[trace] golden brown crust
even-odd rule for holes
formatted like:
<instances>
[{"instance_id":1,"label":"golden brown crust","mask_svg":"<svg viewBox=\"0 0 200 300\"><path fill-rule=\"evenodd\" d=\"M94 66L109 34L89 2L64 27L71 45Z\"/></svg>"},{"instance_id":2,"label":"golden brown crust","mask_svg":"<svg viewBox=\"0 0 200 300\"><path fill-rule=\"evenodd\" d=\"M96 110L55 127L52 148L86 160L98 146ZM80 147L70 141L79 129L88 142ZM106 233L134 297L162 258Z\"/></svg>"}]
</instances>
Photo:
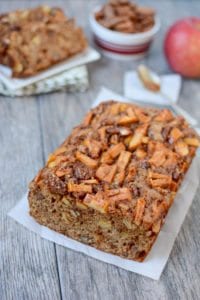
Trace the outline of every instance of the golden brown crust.
<instances>
[{"instance_id":1,"label":"golden brown crust","mask_svg":"<svg viewBox=\"0 0 200 300\"><path fill-rule=\"evenodd\" d=\"M82 29L76 26L74 20L67 18L61 9L57 8L51 8L47 6L40 6L36 8L28 10L20 10L6 14L0 15L0 34L1 38L0 43L0 63L11 68L13 77L26 77L34 75L40 71L48 68L53 65L65 60L70 57L84 50L87 46L87 42Z\"/></svg>"},{"instance_id":2,"label":"golden brown crust","mask_svg":"<svg viewBox=\"0 0 200 300\"><path fill-rule=\"evenodd\" d=\"M79 212L78 222L82 217L82 211L95 222L96 218L107 218L115 222L116 217L122 220L121 225L125 222L130 234L127 255L131 259L142 260L148 252L159 231L174 198L199 144L199 138L193 129L191 129L183 118L173 116L171 112L165 109L161 110L140 107L130 104L111 101L99 105L88 113L82 124L75 128L72 133L60 147L50 155L46 165L31 184L29 201L32 215L41 223L40 212L34 210L38 192L42 194L58 199L66 197L73 207L73 211ZM126 257L125 252L121 253L119 249L113 250L111 245L106 240L110 233L105 234L99 243L94 242L88 243L97 248ZM64 234L80 240L76 233L65 229ZM133 233L144 237L138 242L139 236L134 241L134 247L130 246ZM47 222L44 224L62 232L59 228ZM94 238L91 232L89 238ZM60 200L55 200L58 205ZM82 207L81 213L78 211ZM77 226L78 223L72 225Z\"/></svg>"}]
</instances>

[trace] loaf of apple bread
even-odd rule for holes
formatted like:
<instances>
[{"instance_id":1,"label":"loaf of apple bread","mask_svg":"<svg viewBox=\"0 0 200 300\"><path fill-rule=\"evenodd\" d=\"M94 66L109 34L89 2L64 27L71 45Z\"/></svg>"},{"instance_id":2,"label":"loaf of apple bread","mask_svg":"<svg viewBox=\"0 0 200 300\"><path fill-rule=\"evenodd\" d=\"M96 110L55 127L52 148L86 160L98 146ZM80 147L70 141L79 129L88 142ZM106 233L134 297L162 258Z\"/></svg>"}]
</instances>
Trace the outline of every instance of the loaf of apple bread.
<instances>
[{"instance_id":1,"label":"loaf of apple bread","mask_svg":"<svg viewBox=\"0 0 200 300\"><path fill-rule=\"evenodd\" d=\"M176 117L167 109L142 108L136 105L112 101L108 101L101 104L88 113L81 124L74 129L71 134L58 149L53 152L49 157L45 167L41 170L30 184L29 196L30 214L37 222L69 237L98 249L133 260L143 261L150 250L160 230L169 209L199 144L199 138L193 129L189 127L185 120L181 116Z\"/></svg>"},{"instance_id":2,"label":"loaf of apple bread","mask_svg":"<svg viewBox=\"0 0 200 300\"><path fill-rule=\"evenodd\" d=\"M11 68L13 77L26 77L37 74L39 71L44 70L59 62L63 61L84 50L88 44L81 28L77 27L73 19L68 19L60 8L51 8L48 6L40 6L33 9L25 10L19 10L1 15L0 16L0 63Z\"/></svg>"}]
</instances>

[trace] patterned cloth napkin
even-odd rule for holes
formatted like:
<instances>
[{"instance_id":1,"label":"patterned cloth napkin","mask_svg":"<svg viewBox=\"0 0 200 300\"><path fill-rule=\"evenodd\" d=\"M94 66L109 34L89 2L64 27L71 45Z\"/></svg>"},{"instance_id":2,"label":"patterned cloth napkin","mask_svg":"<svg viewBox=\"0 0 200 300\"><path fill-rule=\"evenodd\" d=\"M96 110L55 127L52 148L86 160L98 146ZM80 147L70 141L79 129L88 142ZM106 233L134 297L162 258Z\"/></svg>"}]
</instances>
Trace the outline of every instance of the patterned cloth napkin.
<instances>
[{"instance_id":1,"label":"patterned cloth napkin","mask_svg":"<svg viewBox=\"0 0 200 300\"><path fill-rule=\"evenodd\" d=\"M8 89L0 80L0 94L2 95L14 97L17 96L26 96L47 93L55 91L62 90L69 92L73 92L84 91L88 88L89 84L87 67L83 65L83 66L76 67L65 71L50 77L44 79L20 89L12 90Z\"/></svg>"}]
</instances>

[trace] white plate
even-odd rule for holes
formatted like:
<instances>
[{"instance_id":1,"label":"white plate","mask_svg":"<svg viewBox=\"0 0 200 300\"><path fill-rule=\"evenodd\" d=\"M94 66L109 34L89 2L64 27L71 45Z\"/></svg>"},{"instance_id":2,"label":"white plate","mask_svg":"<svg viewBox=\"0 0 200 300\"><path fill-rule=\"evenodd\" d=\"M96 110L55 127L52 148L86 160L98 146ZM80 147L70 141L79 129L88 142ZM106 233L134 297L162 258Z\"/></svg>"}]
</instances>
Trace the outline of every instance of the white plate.
<instances>
[{"instance_id":1,"label":"white plate","mask_svg":"<svg viewBox=\"0 0 200 300\"><path fill-rule=\"evenodd\" d=\"M11 76L12 72L10 68L0 65L0 80L5 84L8 89L15 90L27 86L36 82L52 76L59 73L77 66L89 63L90 62L100 59L100 54L95 50L89 47L84 52L73 57L52 67L47 70L43 71L38 74L34 76L29 77L25 79L23 78L17 79L19 78L12 78Z\"/></svg>"}]
</instances>

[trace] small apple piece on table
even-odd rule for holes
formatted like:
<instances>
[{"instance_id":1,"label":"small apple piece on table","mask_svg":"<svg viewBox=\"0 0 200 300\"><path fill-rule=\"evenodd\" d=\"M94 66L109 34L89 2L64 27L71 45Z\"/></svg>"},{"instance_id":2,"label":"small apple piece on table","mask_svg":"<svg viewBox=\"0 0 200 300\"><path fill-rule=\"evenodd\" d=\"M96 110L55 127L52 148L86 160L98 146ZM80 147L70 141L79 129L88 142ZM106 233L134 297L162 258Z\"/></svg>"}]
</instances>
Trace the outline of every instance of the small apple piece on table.
<instances>
[{"instance_id":1,"label":"small apple piece on table","mask_svg":"<svg viewBox=\"0 0 200 300\"><path fill-rule=\"evenodd\" d=\"M186 77L193 78L200 78L200 18L194 17L189 17L191 18L186 18L178 21L171 27L167 33L164 43L164 50L168 61L172 69L176 72Z\"/></svg>"}]
</instances>

